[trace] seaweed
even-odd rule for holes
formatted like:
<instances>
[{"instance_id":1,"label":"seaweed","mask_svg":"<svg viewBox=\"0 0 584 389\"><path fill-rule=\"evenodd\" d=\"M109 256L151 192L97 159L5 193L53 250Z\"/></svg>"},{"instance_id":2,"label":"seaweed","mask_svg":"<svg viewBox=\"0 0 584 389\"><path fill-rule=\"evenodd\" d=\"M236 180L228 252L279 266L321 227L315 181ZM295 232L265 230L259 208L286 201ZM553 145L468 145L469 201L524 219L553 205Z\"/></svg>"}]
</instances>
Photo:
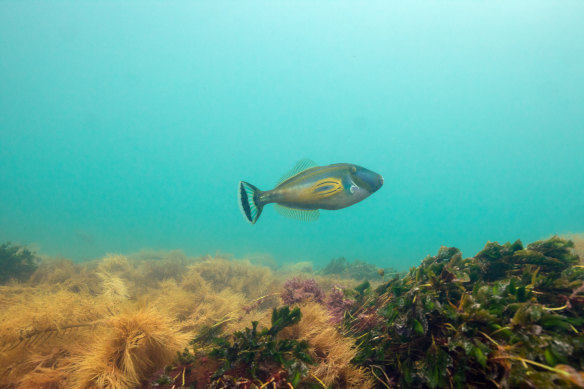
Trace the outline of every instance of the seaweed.
<instances>
[{"instance_id":1,"label":"seaweed","mask_svg":"<svg viewBox=\"0 0 584 389\"><path fill-rule=\"evenodd\" d=\"M313 300L317 302L323 302L325 296L323 291L314 279L303 279L295 277L285 282L283 291L281 297L285 304L290 305L295 304L309 300Z\"/></svg>"},{"instance_id":2,"label":"seaweed","mask_svg":"<svg viewBox=\"0 0 584 389\"><path fill-rule=\"evenodd\" d=\"M572 243L557 237L524 246L520 241L505 244L489 243L475 257L463 259L458 249L442 247L436 255L425 258L420 266L412 269L404 278L395 278L373 290L359 286L360 303L344 316L343 324L348 334L358 339L358 353L352 362L371 368L376 374L381 388L393 383L403 387L457 388L480 387L547 387L551 381L558 387L581 386L584 367L584 300L580 294L584 289L584 271L577 265L578 259L571 251ZM363 314L368 314L370 325L363 326Z\"/></svg>"},{"instance_id":3,"label":"seaweed","mask_svg":"<svg viewBox=\"0 0 584 389\"><path fill-rule=\"evenodd\" d=\"M280 287L281 284L274 278L271 270L267 267L252 265L249 261L243 260L229 260L222 258L216 258L206 257L189 267L188 273L196 273L205 281L208 286L216 291L226 289L230 289L234 292L243 294L246 298L254 299L272 293L276 287Z\"/></svg>"},{"instance_id":4,"label":"seaweed","mask_svg":"<svg viewBox=\"0 0 584 389\"><path fill-rule=\"evenodd\" d=\"M263 388L362 388L427 387L431 388L584 387L584 267L576 255L582 247L557 237L528 244L490 242L472 258L464 258L457 248L444 247L405 274L390 274L375 268L375 277L345 279L340 287L338 274L286 281L287 274L241 261L218 258L188 258L176 252L158 254L143 258L109 255L99 261L76 263L67 260L44 258L34 273L0 286L0 386L19 388L102 387L127 388L132 387ZM279 296L295 306L278 308ZM341 259L336 263L345 270L351 267ZM156 272L163 266L168 266L168 272ZM2 245L5 252L16 246Z\"/></svg>"},{"instance_id":5,"label":"seaweed","mask_svg":"<svg viewBox=\"0 0 584 389\"><path fill-rule=\"evenodd\" d=\"M302 385L314 385L320 389L325 388L369 388L373 387L372 377L366 369L350 362L358 354L355 345L355 339L349 336L345 336L337 325L330 320L330 312L326 306L313 302L309 302L302 305L302 320L297 324L283 329L280 336L287 338L307 341L309 345L309 352L315 363L309 367L310 377L302 382Z\"/></svg>"},{"instance_id":6,"label":"seaweed","mask_svg":"<svg viewBox=\"0 0 584 389\"><path fill-rule=\"evenodd\" d=\"M0 284L3 284L7 282L11 279L15 279L21 281L27 280L35 271L38 265L38 260L33 252L25 247L12 244L9 242L0 245Z\"/></svg>"},{"instance_id":7,"label":"seaweed","mask_svg":"<svg viewBox=\"0 0 584 389\"><path fill-rule=\"evenodd\" d=\"M107 321L107 325L95 337L93 341L82 354L73 358L73 362L70 368L72 377L70 388L86 388L91 387L121 389L139 386L142 380L150 375L159 368L172 361L176 350L183 346L186 339L185 335L180 333L172 321L153 309L144 309L111 317Z\"/></svg>"},{"instance_id":8,"label":"seaweed","mask_svg":"<svg viewBox=\"0 0 584 389\"><path fill-rule=\"evenodd\" d=\"M343 290L340 286L335 286L331 292L330 292L326 302L327 309L332 323L337 324L341 323L344 317L345 313L351 309L357 302L353 299L346 298L345 294Z\"/></svg>"},{"instance_id":9,"label":"seaweed","mask_svg":"<svg viewBox=\"0 0 584 389\"><path fill-rule=\"evenodd\" d=\"M354 279L359 281L364 280L382 280L386 274L389 275L401 274L393 268L380 268L372 264L357 259L352 262L343 257L331 259L331 260L320 272L324 276L337 275L343 277L341 278Z\"/></svg>"},{"instance_id":10,"label":"seaweed","mask_svg":"<svg viewBox=\"0 0 584 389\"><path fill-rule=\"evenodd\" d=\"M308 353L308 342L292 339L278 339L277 335L283 329L299 322L302 316L298 307L291 310L287 305L281 308L275 308L272 312L271 327L258 330L258 322L253 320L251 328L246 328L242 331L237 331L232 335L215 338L214 342L216 347L208 354L224 363L213 375L213 380L220 380L227 372L234 371L240 376L244 376L248 379L268 379L273 378L274 374L284 371L288 381L294 386L302 379L306 369L305 365L314 362ZM283 379L281 372L278 376Z\"/></svg>"}]
</instances>

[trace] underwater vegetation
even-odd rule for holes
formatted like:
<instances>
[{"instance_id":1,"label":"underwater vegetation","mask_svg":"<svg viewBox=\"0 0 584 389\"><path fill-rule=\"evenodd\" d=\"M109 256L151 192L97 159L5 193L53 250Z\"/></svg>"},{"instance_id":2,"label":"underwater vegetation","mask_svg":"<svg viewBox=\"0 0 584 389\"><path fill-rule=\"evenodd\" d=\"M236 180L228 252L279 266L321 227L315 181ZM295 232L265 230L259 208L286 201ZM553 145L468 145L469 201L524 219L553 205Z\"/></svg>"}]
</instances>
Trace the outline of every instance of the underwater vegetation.
<instances>
[{"instance_id":1,"label":"underwater vegetation","mask_svg":"<svg viewBox=\"0 0 584 389\"><path fill-rule=\"evenodd\" d=\"M283 329L299 322L301 318L301 313L298 306L291 311L287 305L281 308L274 308L272 313L271 326L258 331L258 321L252 321L252 328L246 328L242 331L237 331L232 335L218 337L213 340L216 346L208 355L224 362L211 378L216 380L213 386L224 385L222 378L226 373L231 372L230 376L249 376L252 380L260 378L269 382L275 382L280 385L289 381L295 387L308 371L304 364L314 363L308 352L308 343L304 340L299 341L294 339L278 339L277 336ZM276 366L278 370L273 373L267 368L271 365ZM241 367L243 371L238 372Z\"/></svg>"},{"instance_id":2,"label":"underwater vegetation","mask_svg":"<svg viewBox=\"0 0 584 389\"><path fill-rule=\"evenodd\" d=\"M76 263L66 260L43 259L28 280L19 282L13 280L0 287L0 388L126 388L135 387L156 370L173 361L177 351L188 345L188 340L202 328L223 321L230 332L241 328L242 306L262 296L261 302L247 318L251 318L276 304L272 295L282 286L267 268L252 266L246 261L229 260L221 258L190 258L175 252L132 256L109 255L98 261ZM212 267L217 281L211 277L206 280L202 278Z\"/></svg>"},{"instance_id":3,"label":"underwater vegetation","mask_svg":"<svg viewBox=\"0 0 584 389\"><path fill-rule=\"evenodd\" d=\"M306 301L312 300L321 303L323 302L325 295L323 291L314 279L303 279L296 277L284 282L284 285L281 297L285 304L291 305Z\"/></svg>"},{"instance_id":4,"label":"underwater vegetation","mask_svg":"<svg viewBox=\"0 0 584 389\"><path fill-rule=\"evenodd\" d=\"M358 306L347 315L343 323L347 332L359 340L359 352L353 363L370 367L372 373L387 386L445 388L493 387L559 388L584 387L584 294L584 271L577 256L572 253L573 243L555 237L525 246L519 241L503 244L489 243L473 258L464 259L456 248L442 247L436 256L427 257L419 267L413 269L402 279L394 279L360 296Z\"/></svg>"},{"instance_id":5,"label":"underwater vegetation","mask_svg":"<svg viewBox=\"0 0 584 389\"><path fill-rule=\"evenodd\" d=\"M70 367L72 375L69 385L76 388L126 388L139 387L143 378L153 373L159 366L172 362L177 349L185 344L185 335L180 333L172 319L154 310L137 310L130 313L118 315L108 318L94 335L96 339L88 344L78 355L72 357Z\"/></svg>"},{"instance_id":6,"label":"underwater vegetation","mask_svg":"<svg viewBox=\"0 0 584 389\"><path fill-rule=\"evenodd\" d=\"M37 264L37 260L33 252L24 247L19 246L8 243L0 244L0 284L6 283L9 279L13 278L19 280L25 280L36 270Z\"/></svg>"},{"instance_id":7,"label":"underwater vegetation","mask_svg":"<svg viewBox=\"0 0 584 389\"><path fill-rule=\"evenodd\" d=\"M573 251L575 255L579 256L580 260L584 258L584 233L577 234L571 233L569 234L562 235L562 237L569 240L573 242L574 246Z\"/></svg>"},{"instance_id":8,"label":"underwater vegetation","mask_svg":"<svg viewBox=\"0 0 584 389\"><path fill-rule=\"evenodd\" d=\"M352 262L343 257L333 259L322 269L320 273L325 276L332 275L336 275L345 278L351 278L357 280L381 280L386 276L392 277L396 275L400 275L401 274L392 268L386 268L382 269L374 265L357 259Z\"/></svg>"},{"instance_id":9,"label":"underwater vegetation","mask_svg":"<svg viewBox=\"0 0 584 389\"><path fill-rule=\"evenodd\" d=\"M583 249L581 243L554 237L524 246L520 241L503 244L490 242L476 256L464 259L458 249L444 247L405 274L373 275L374 266L366 264L358 267L371 267L371 277L363 280L323 272L295 273L287 269L270 268L222 256L191 258L180 252L142 252L128 256L113 254L96 261L80 263L37 256L19 246L2 245L3 252L16 263L35 264L0 285L0 388L251 388L388 388L411 387L434 388L584 388L584 266L577 255ZM332 261L347 269L347 261Z\"/></svg>"}]
</instances>

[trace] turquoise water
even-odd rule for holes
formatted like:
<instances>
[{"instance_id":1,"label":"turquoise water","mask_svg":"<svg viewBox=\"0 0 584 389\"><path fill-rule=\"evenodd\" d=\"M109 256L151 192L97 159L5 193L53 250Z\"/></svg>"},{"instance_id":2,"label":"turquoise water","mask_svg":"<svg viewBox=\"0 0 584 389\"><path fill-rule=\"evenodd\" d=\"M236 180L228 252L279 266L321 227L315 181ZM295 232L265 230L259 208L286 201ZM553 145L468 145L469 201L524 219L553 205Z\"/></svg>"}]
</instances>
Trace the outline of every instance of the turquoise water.
<instances>
[{"instance_id":1,"label":"turquoise water","mask_svg":"<svg viewBox=\"0 0 584 389\"><path fill-rule=\"evenodd\" d=\"M50 255L60 255L79 260L98 257L108 252L126 253L144 249L181 249L190 254L231 253L237 256L270 255L280 262L311 261L319 265L338 255L406 269L442 245L459 246L465 255L474 255L487 241L534 240L556 233L584 231L584 2L578 1L340 1L60 2L0 1L0 240L29 244ZM322 165L349 161L383 174L386 183L379 191L359 204L340 211L323 211L319 221L307 224L281 217L268 205L256 225L246 223L236 202L237 182L244 179L264 190L272 188L283 173L305 156Z\"/></svg>"}]
</instances>

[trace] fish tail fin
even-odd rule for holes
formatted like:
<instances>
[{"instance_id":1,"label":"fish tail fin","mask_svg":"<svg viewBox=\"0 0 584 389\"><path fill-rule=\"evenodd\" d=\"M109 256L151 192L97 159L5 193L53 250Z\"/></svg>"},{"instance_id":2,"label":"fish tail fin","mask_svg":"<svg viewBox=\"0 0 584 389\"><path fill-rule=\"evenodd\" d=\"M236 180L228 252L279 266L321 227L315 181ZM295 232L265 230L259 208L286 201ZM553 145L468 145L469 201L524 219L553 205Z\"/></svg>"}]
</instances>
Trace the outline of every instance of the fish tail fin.
<instances>
[{"instance_id":1,"label":"fish tail fin","mask_svg":"<svg viewBox=\"0 0 584 389\"><path fill-rule=\"evenodd\" d=\"M244 181L240 181L238 188L238 195L239 205L242 212L245 217L251 224L255 224L259 217L263 209L263 205L259 199L259 195L261 192L258 188Z\"/></svg>"}]
</instances>

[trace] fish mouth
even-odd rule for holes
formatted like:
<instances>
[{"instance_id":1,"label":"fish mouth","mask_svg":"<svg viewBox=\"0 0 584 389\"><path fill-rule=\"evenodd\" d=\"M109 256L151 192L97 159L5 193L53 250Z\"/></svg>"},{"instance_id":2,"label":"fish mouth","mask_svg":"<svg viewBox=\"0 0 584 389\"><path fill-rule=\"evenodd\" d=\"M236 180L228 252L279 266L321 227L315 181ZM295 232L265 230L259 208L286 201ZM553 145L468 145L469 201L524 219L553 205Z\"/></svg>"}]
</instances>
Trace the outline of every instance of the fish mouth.
<instances>
[{"instance_id":1,"label":"fish mouth","mask_svg":"<svg viewBox=\"0 0 584 389\"><path fill-rule=\"evenodd\" d=\"M375 178L372 186L376 189L373 190L376 191L382 187L384 182L384 181L382 176L376 173L373 174L375 174Z\"/></svg>"}]
</instances>

